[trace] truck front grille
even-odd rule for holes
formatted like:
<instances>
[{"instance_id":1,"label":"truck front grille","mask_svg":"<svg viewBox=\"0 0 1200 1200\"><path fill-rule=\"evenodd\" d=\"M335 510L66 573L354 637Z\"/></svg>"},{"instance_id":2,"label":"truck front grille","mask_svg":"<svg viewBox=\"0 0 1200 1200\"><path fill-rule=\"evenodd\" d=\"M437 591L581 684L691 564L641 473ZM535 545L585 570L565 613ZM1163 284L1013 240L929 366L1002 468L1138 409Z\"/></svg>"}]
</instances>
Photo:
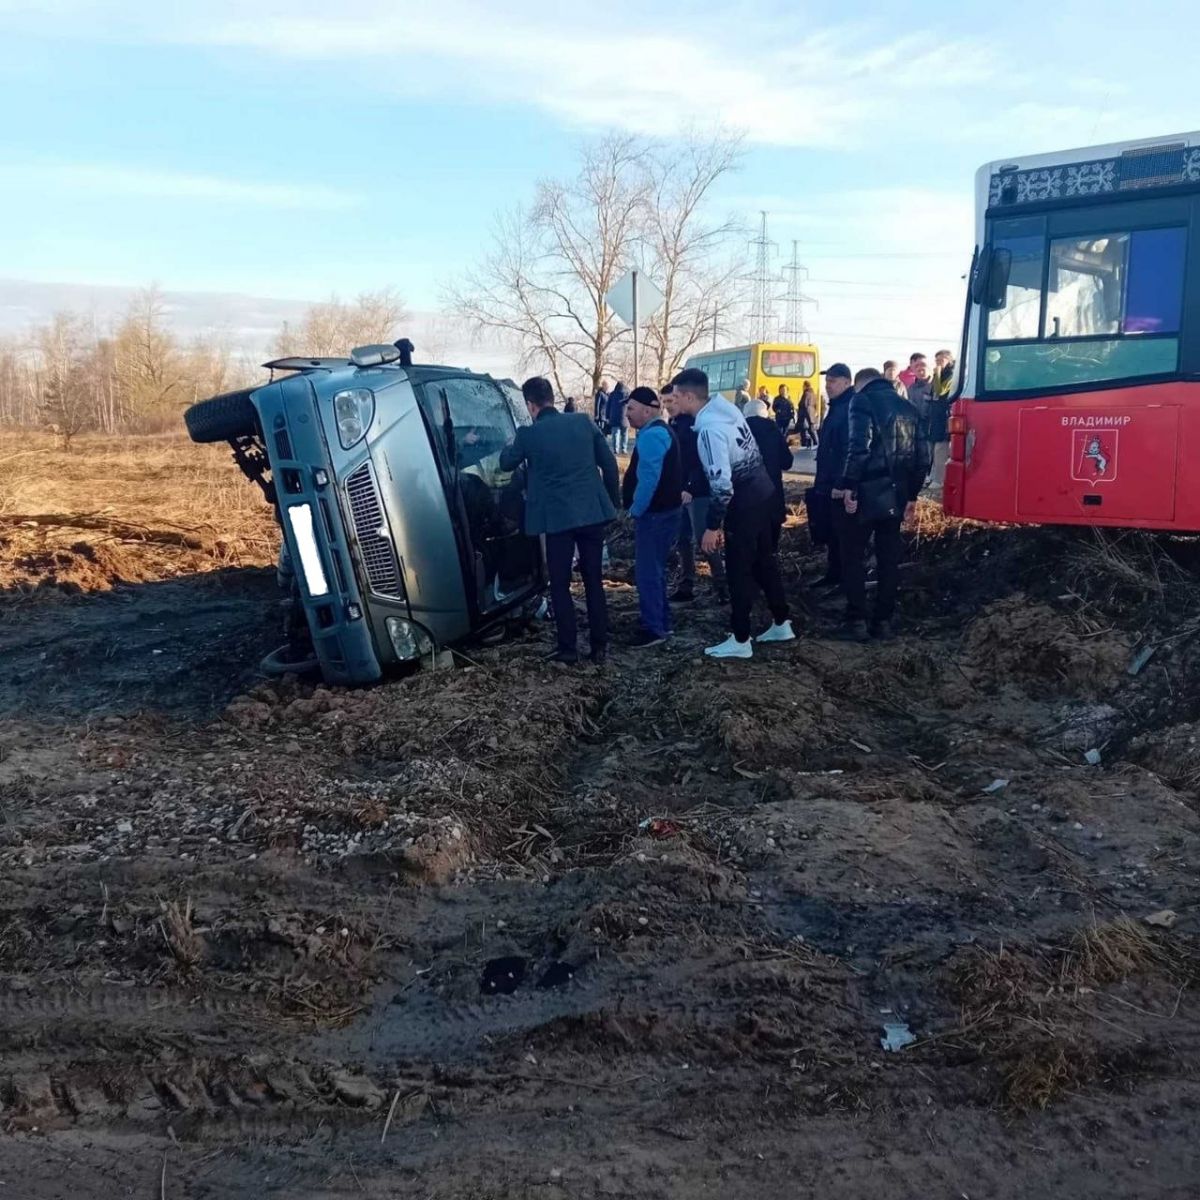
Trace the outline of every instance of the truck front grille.
<instances>
[{"instance_id":1,"label":"truck front grille","mask_svg":"<svg viewBox=\"0 0 1200 1200\"><path fill-rule=\"evenodd\" d=\"M386 598L404 599L404 594L397 557L378 495L370 462L365 462L353 471L347 479L345 487L359 548L371 591Z\"/></svg>"}]
</instances>

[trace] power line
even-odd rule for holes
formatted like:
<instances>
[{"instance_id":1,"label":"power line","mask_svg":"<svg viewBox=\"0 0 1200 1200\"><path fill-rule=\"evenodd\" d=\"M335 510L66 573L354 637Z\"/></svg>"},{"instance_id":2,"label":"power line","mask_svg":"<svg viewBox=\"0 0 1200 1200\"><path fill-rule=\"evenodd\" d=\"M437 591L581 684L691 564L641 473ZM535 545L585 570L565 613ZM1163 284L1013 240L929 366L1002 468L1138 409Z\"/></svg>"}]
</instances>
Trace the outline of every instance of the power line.
<instances>
[{"instance_id":1,"label":"power line","mask_svg":"<svg viewBox=\"0 0 1200 1200\"><path fill-rule=\"evenodd\" d=\"M770 253L775 244L769 240L767 230L767 214L764 210L761 214L761 230L758 238L751 241L750 246L756 248L756 262L753 280L754 287L753 304L749 319L752 342L769 342L775 340L776 330L776 320L769 265Z\"/></svg>"},{"instance_id":2,"label":"power line","mask_svg":"<svg viewBox=\"0 0 1200 1200\"><path fill-rule=\"evenodd\" d=\"M808 276L807 269L800 264L798 256L798 241L793 240L793 252L791 261L783 267L783 275L788 285L785 295L786 315L784 334L784 341L792 343L804 343L808 341L808 334L805 325L803 311L804 303L818 303L803 293L800 282Z\"/></svg>"}]
</instances>

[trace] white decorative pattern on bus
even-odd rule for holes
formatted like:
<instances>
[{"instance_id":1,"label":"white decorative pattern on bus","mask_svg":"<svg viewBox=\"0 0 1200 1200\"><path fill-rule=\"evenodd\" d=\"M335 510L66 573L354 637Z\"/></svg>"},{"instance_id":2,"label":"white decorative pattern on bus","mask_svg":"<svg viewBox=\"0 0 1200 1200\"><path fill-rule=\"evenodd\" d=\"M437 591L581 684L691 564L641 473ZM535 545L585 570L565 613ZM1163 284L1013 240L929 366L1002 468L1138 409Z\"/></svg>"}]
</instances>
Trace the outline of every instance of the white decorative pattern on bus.
<instances>
[{"instance_id":1,"label":"white decorative pattern on bus","mask_svg":"<svg viewBox=\"0 0 1200 1200\"><path fill-rule=\"evenodd\" d=\"M990 181L988 207L1007 207L1050 200L1112 193L1131 188L1148 188L1175 184L1200 182L1200 147L1168 151L1156 156L1159 160L1170 156L1170 166L1160 174L1143 173L1140 177L1130 168L1137 160L1126 158L1113 158L1047 168L993 173Z\"/></svg>"}]
</instances>

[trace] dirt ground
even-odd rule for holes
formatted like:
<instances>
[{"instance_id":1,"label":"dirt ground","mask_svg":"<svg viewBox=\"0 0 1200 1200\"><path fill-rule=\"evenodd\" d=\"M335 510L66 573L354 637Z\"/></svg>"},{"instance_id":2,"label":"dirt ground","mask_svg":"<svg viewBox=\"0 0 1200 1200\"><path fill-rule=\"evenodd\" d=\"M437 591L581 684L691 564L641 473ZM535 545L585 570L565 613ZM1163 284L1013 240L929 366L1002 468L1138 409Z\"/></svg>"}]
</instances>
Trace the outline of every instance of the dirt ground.
<instances>
[{"instance_id":1,"label":"dirt ground","mask_svg":"<svg viewBox=\"0 0 1200 1200\"><path fill-rule=\"evenodd\" d=\"M1200 557L1192 540L967 526L925 505L904 566L903 635L893 643L851 647L829 640L837 610L806 587L822 570L798 511L784 532L783 563L803 638L741 664L704 662L700 650L726 630L710 594L678 610L678 636L662 651L618 650L605 668L544 666L549 633L461 654L457 668L354 692L257 678L256 661L279 640L269 515L217 452L148 438L143 446L37 451L12 464L0 531L0 1194L28 1199L424 1197L460 1200L573 1197L1079 1200L1200 1196L1195 1137L1200 1108L1200 740ZM635 627L627 532L615 535L609 595L618 629Z\"/></svg>"}]
</instances>

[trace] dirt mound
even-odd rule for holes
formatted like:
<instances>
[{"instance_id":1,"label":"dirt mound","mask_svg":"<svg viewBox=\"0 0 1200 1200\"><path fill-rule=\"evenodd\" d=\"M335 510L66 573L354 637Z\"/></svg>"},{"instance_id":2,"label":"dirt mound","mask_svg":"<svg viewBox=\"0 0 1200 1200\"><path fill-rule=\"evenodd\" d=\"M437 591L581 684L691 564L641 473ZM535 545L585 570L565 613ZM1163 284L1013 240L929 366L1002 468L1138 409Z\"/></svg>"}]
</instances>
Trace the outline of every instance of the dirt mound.
<instances>
[{"instance_id":1,"label":"dirt mound","mask_svg":"<svg viewBox=\"0 0 1200 1200\"><path fill-rule=\"evenodd\" d=\"M787 688L781 688L779 665L765 659L733 674L716 669L688 673L680 678L674 697L679 716L690 732L715 736L727 750L736 767L748 765L750 769L797 764L822 747L828 736L823 730L831 715L823 710L818 681L806 664L789 662Z\"/></svg>"},{"instance_id":2,"label":"dirt mound","mask_svg":"<svg viewBox=\"0 0 1200 1200\"><path fill-rule=\"evenodd\" d=\"M72 595L109 591L120 585L144 583L215 570L228 564L219 546L188 545L181 536L176 542L143 540L96 532L85 533L70 524L61 526L26 523L0 523L0 590L22 595Z\"/></svg>"},{"instance_id":3,"label":"dirt mound","mask_svg":"<svg viewBox=\"0 0 1200 1200\"><path fill-rule=\"evenodd\" d=\"M1193 793L1200 789L1200 722L1186 722L1143 734L1132 741L1127 749L1129 757L1174 786Z\"/></svg>"},{"instance_id":4,"label":"dirt mound","mask_svg":"<svg viewBox=\"0 0 1200 1200\"><path fill-rule=\"evenodd\" d=\"M1111 922L1083 927L1058 946L1002 946L995 950L973 948L957 954L945 973L946 986L961 1006L961 1024L952 1036L963 1039L997 1070L1000 1100L1016 1110L1043 1109L1067 1092L1089 1085L1125 1089L1155 1066L1161 1069L1172 1052L1159 1023L1177 1007L1186 989L1195 986L1200 959L1194 939L1159 933L1123 916ZM1119 994L1135 979L1137 1005ZM1115 1001L1119 1008L1101 1003L1105 998Z\"/></svg>"},{"instance_id":5,"label":"dirt mound","mask_svg":"<svg viewBox=\"0 0 1200 1200\"><path fill-rule=\"evenodd\" d=\"M1043 603L1034 603L1021 594L991 603L967 628L960 657L963 668L983 687L992 689L1012 681L1037 694L1069 693L1090 698L1102 697L1113 689L1129 659L1129 642L1125 636L1110 629L1087 629L1081 620L1063 614Z\"/></svg>"}]
</instances>

